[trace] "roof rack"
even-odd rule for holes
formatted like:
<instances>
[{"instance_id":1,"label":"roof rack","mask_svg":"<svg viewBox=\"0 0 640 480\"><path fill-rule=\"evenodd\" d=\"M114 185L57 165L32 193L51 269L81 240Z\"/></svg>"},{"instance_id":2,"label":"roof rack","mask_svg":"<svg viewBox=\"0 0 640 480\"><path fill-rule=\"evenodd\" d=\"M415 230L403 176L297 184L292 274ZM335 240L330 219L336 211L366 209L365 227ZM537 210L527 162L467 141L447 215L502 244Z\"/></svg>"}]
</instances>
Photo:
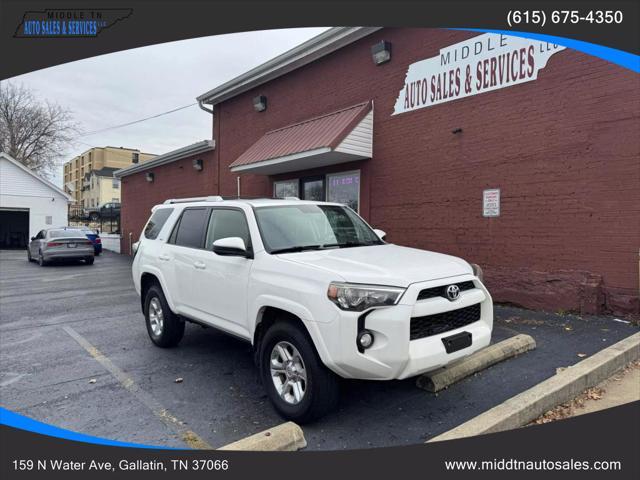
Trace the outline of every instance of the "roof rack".
<instances>
[{"instance_id":1,"label":"roof rack","mask_svg":"<svg viewBox=\"0 0 640 480\"><path fill-rule=\"evenodd\" d=\"M215 195L217 196L195 197L172 199L168 199L163 202L165 204L192 203L190 202L220 202L226 200L284 200L289 201L296 200L300 200L299 198L294 196L278 197L250 196L223 196Z\"/></svg>"},{"instance_id":2,"label":"roof rack","mask_svg":"<svg viewBox=\"0 0 640 480\"><path fill-rule=\"evenodd\" d=\"M163 202L165 204L170 204L185 203L205 201L212 202L219 202L224 200L221 196L207 196L205 197L194 197L175 199L168 199Z\"/></svg>"}]
</instances>

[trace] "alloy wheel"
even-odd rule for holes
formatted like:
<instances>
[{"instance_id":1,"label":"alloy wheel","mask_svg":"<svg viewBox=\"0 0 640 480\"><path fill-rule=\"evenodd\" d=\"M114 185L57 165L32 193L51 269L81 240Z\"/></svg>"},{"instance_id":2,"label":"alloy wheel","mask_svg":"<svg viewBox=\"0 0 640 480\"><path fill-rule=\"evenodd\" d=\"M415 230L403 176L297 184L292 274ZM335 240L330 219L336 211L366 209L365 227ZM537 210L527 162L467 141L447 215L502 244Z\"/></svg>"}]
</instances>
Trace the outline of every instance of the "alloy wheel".
<instances>
[{"instance_id":1,"label":"alloy wheel","mask_svg":"<svg viewBox=\"0 0 640 480\"><path fill-rule=\"evenodd\" d=\"M157 297L153 297L149 304L149 319L152 332L155 336L159 336L162 334L164 323L164 317L162 307L160 302Z\"/></svg>"},{"instance_id":2,"label":"alloy wheel","mask_svg":"<svg viewBox=\"0 0 640 480\"><path fill-rule=\"evenodd\" d=\"M273 383L277 393L287 403L293 405L299 404L303 399L305 395L307 387L307 374L304 362L297 348L287 341L279 341L273 348L270 357L270 371Z\"/></svg>"}]
</instances>

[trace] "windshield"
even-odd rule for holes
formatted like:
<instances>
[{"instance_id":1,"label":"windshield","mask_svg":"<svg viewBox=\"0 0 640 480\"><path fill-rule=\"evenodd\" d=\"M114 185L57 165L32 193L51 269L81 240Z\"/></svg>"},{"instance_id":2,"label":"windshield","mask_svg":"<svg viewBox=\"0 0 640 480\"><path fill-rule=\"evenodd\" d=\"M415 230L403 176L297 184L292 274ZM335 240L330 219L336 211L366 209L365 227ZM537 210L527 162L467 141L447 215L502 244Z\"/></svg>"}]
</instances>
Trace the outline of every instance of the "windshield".
<instances>
[{"instance_id":1,"label":"windshield","mask_svg":"<svg viewBox=\"0 0 640 480\"><path fill-rule=\"evenodd\" d=\"M281 253L330 248L342 248L384 244L362 219L350 209L341 206L325 205L303 204L265 207L256 208L255 212L257 221L266 250L270 253Z\"/></svg>"}]
</instances>

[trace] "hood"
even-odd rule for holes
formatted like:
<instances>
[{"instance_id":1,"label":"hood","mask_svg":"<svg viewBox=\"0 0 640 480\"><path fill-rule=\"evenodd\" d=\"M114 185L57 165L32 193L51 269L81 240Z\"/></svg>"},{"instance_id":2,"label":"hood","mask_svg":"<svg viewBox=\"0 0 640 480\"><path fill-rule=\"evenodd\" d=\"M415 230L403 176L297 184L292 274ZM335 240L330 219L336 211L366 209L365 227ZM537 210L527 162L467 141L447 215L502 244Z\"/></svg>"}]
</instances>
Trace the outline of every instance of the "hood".
<instances>
[{"instance_id":1,"label":"hood","mask_svg":"<svg viewBox=\"0 0 640 480\"><path fill-rule=\"evenodd\" d=\"M315 267L337 274L343 281L405 287L413 283L473 273L472 269L467 262L459 258L434 252L388 244L383 245L301 252L277 255L280 259Z\"/></svg>"}]
</instances>

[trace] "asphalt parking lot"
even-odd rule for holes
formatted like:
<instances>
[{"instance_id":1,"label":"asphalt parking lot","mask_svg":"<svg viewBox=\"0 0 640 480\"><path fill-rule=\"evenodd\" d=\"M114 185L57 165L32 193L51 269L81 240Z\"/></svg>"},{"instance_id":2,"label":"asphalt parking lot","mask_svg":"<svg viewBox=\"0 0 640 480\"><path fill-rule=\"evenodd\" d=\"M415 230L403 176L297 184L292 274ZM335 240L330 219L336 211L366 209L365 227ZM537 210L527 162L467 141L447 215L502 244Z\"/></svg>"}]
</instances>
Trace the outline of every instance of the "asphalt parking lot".
<instances>
[{"instance_id":1,"label":"asphalt parking lot","mask_svg":"<svg viewBox=\"0 0 640 480\"><path fill-rule=\"evenodd\" d=\"M53 425L83 433L123 441L183 448L198 445L188 441L185 431L215 448L283 422L272 408L259 384L249 345L215 331L188 324L183 341L178 348L166 350L154 347L148 338L138 298L131 283L130 258L108 252L97 258L93 266L73 264L42 267L27 262L25 251L0 251L0 404L5 408ZM421 443L471 418L554 374L557 367L566 367L638 331L638 327L606 317L581 317L528 311L509 307L497 307L494 342L522 332L534 336L538 349L488 369L435 395L416 388L414 379L391 382L344 381L339 409L315 424L303 426L309 448L315 450L377 447Z\"/></svg>"}]
</instances>

